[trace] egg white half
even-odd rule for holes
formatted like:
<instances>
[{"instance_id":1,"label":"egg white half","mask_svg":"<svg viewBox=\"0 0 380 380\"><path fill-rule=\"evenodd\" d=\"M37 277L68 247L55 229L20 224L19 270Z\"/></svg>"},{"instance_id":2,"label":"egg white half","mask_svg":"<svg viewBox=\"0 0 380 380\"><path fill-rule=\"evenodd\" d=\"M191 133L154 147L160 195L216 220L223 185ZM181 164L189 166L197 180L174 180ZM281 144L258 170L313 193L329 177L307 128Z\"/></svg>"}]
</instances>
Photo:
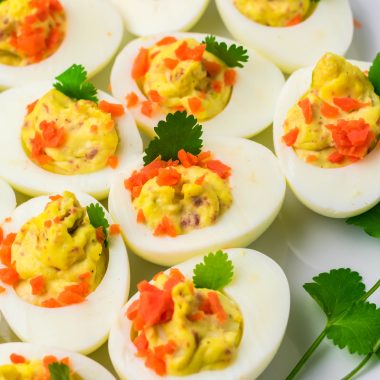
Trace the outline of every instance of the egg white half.
<instances>
[{"instance_id":1,"label":"egg white half","mask_svg":"<svg viewBox=\"0 0 380 380\"><path fill-rule=\"evenodd\" d=\"M369 209L380 201L380 183L377 178L377 173L380 166L380 149L376 148L366 156L363 160L341 168L320 168L306 163L296 155L292 147L288 147L282 140L284 133L283 125L288 111L310 87L312 78L312 68L305 68L294 73L288 80L279 98L275 115L273 133L275 150L287 180L294 193L303 204L319 214L336 218L343 218L359 214ZM363 70L368 70L370 66L368 62L349 61Z\"/></svg>"},{"instance_id":2,"label":"egg white half","mask_svg":"<svg viewBox=\"0 0 380 380\"><path fill-rule=\"evenodd\" d=\"M15 194L12 188L4 181L0 179L0 224L6 217L10 216L11 212L15 209L16 205L16 199Z\"/></svg>"},{"instance_id":3,"label":"egg white half","mask_svg":"<svg viewBox=\"0 0 380 380\"><path fill-rule=\"evenodd\" d=\"M52 79L61 73L74 63L82 64L87 71L90 78L101 70L110 61L120 45L123 34L123 25L121 17L113 7L104 0L60 0L66 14L67 25L65 38L56 52L44 60L27 66L17 67L0 64L0 88L19 86L35 81L48 79Z\"/></svg>"},{"instance_id":4,"label":"egg white half","mask_svg":"<svg viewBox=\"0 0 380 380\"><path fill-rule=\"evenodd\" d=\"M111 0L118 8L125 21L126 29L137 36L144 36L159 33L163 33L177 31L184 31L188 30L200 19L207 7L209 0L193 0L189 1L167 0Z\"/></svg>"},{"instance_id":5,"label":"egg white half","mask_svg":"<svg viewBox=\"0 0 380 380\"><path fill-rule=\"evenodd\" d=\"M22 340L28 342L42 344L87 354L95 350L107 340L110 328L114 321L119 310L127 298L129 291L130 280L128 256L121 235L110 237L109 256L108 265L104 276L100 284L82 303L58 308L48 308L36 306L26 302L17 295L13 287L5 285L6 291L0 295L0 309L14 333ZM21 226L31 218L41 213L46 205L50 200L46 195L28 201L17 207L11 216L13 220L5 225L5 233L13 232L17 233ZM97 201L86 194L76 193L76 197L83 207ZM114 223L105 209L106 217L110 224Z\"/></svg>"},{"instance_id":6,"label":"egg white half","mask_svg":"<svg viewBox=\"0 0 380 380\"><path fill-rule=\"evenodd\" d=\"M289 314L290 300L289 286L285 275L282 270L273 260L259 252L249 249L236 248L226 250L234 266L234 277L231 283L222 290L237 303L243 316L244 322L242 339L235 360L223 370L205 371L183 377L179 376L166 376L165 379L176 380L184 379L189 380L212 380L216 379L227 380L256 379L269 364L280 346L287 324ZM140 296L137 292L122 309L116 322L111 330L108 347L112 362L121 379L136 380L157 380L162 378L146 367L143 360L135 355L136 349L130 338L132 323L124 314L131 303ZM187 278L191 278L194 267L199 263L203 261L203 257L197 257L176 266Z\"/></svg>"},{"instance_id":7,"label":"egg white half","mask_svg":"<svg viewBox=\"0 0 380 380\"><path fill-rule=\"evenodd\" d=\"M16 343L8 343L0 344L0 365L5 364L12 364L9 357L13 353L24 356L26 359L33 360L42 360L44 356L53 355L60 359L67 357L69 358L73 369L78 374L85 380L95 379L106 380L115 380L115 378L102 366L89 358L79 354L45 346L33 344L14 342Z\"/></svg>"},{"instance_id":8,"label":"egg white half","mask_svg":"<svg viewBox=\"0 0 380 380\"><path fill-rule=\"evenodd\" d=\"M297 25L290 27L272 27L263 25L247 18L235 6L233 0L216 0L217 7L225 25L235 39L255 49L273 62L285 72L290 73L300 68L314 64L324 53L331 52L341 55L345 54L352 40L353 34L353 18L350 5L348 0L323 0L318 2L315 10L306 20Z\"/></svg>"},{"instance_id":9,"label":"egg white half","mask_svg":"<svg viewBox=\"0 0 380 380\"><path fill-rule=\"evenodd\" d=\"M133 118L126 108L124 115L115 119L119 138L119 142L116 154L119 160L118 168L114 169L107 167L93 173L73 175L62 175L50 172L39 167L26 155L21 142L21 129L26 111L26 106L38 99L52 88L52 82L42 82L8 90L0 94L0 133L2 137L0 141L0 177L4 178L17 190L28 195L33 196L54 192L58 192L68 189L86 192L99 199L105 198L108 194L112 175L116 172L122 170L130 159L142 153L142 141ZM116 99L101 91L98 91L99 99L114 103L119 103Z\"/></svg>"},{"instance_id":10,"label":"egg white half","mask_svg":"<svg viewBox=\"0 0 380 380\"><path fill-rule=\"evenodd\" d=\"M125 172L119 174L115 177L111 187L109 199L109 211L121 226L126 242L134 252L148 261L163 265L174 265L198 254L207 253L212 250L237 246L247 246L264 232L271 224L280 210L284 197L286 184L275 156L265 147L252 141L239 138L211 137L204 141L205 146L204 151L211 150L216 158L232 168L232 174L229 180L233 198L232 206L222 214L213 225L192 231L174 238L168 237L157 237L153 235L153 231L145 225L136 223L136 211L131 201L131 194L124 186L124 180L130 176L133 171L142 167L143 163L142 158L130 164Z\"/></svg>"},{"instance_id":11,"label":"egg white half","mask_svg":"<svg viewBox=\"0 0 380 380\"><path fill-rule=\"evenodd\" d=\"M284 84L284 77L278 68L273 64L262 58L256 52L248 51L249 61L245 63L243 68L234 68L237 72L237 81L233 88L230 100L224 109L215 117L202 123L205 133L209 133L228 136L249 137L258 134L272 123L277 98ZM131 92L135 92L140 100L148 100L142 92L131 75L133 63L141 47L149 48L159 41L164 35L156 35L156 36L137 39L131 42L120 52L115 61L111 74L111 83L113 95L125 104L125 97ZM150 137L155 137L154 128L160 120L165 119L165 114L157 111L150 118L141 113L141 107L138 105L130 109L138 125L144 133ZM207 35L195 33L170 33L178 39L193 38L201 43ZM216 41L223 41L230 45L236 42L218 36Z\"/></svg>"}]
</instances>

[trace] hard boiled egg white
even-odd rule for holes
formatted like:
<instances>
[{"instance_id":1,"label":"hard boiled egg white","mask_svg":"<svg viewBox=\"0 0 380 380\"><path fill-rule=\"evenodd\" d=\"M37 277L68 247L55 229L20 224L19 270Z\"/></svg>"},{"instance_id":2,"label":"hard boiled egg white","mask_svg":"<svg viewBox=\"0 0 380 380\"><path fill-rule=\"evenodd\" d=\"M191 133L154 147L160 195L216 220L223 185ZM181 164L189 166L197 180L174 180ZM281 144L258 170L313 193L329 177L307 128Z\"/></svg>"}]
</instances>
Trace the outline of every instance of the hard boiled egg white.
<instances>
[{"instance_id":1,"label":"hard boiled egg white","mask_svg":"<svg viewBox=\"0 0 380 380\"><path fill-rule=\"evenodd\" d=\"M26 154L21 143L21 129L27 106L42 96L52 88L52 82L42 82L5 91L0 96L0 133L2 137L0 141L0 176L5 178L15 188L21 192L32 196L71 189L88 193L99 199L105 198L108 193L113 172L123 169L129 160L142 152L142 141L132 116L127 111L123 116L115 118L119 139L119 144L116 152L119 162L118 167L114 169L107 167L103 169L89 174L67 175L62 175L47 171L36 165ZM102 91L98 91L99 100L103 99L113 103L118 103L118 101Z\"/></svg>"},{"instance_id":2,"label":"hard boiled egg white","mask_svg":"<svg viewBox=\"0 0 380 380\"><path fill-rule=\"evenodd\" d=\"M233 0L216 0L219 12L226 26L235 39L257 50L288 74L300 68L312 65L326 52L332 52L343 56L350 45L353 35L353 17L348 0L323 0L318 2L314 11L307 19L300 23L291 27L270 27L253 21L242 14L236 7Z\"/></svg>"},{"instance_id":3,"label":"hard boiled egg white","mask_svg":"<svg viewBox=\"0 0 380 380\"><path fill-rule=\"evenodd\" d=\"M6 286L6 291L0 295L0 309L14 333L23 341L42 344L84 353L91 353L107 340L110 328L115 319L118 311L124 303L128 295L130 282L128 257L121 235L110 237L109 256L108 265L104 276L97 288L81 303L58 308L48 308L36 306L25 301L18 296L12 286ZM26 221L42 212L49 199L47 195L29 200L18 207L13 213L11 222L6 224L5 233L17 232ZM86 194L75 193L79 203L84 207L92 203L96 203L95 199ZM113 222L106 211L106 217L111 225Z\"/></svg>"},{"instance_id":4,"label":"hard boiled egg white","mask_svg":"<svg viewBox=\"0 0 380 380\"><path fill-rule=\"evenodd\" d=\"M286 328L289 313L290 299L288 282L281 268L272 260L259 252L249 249L238 248L226 250L234 266L234 277L231 283L224 288L224 292L236 302L242 314L244 320L243 335L235 360L228 366L222 370L205 371L195 374L181 377L173 376L167 377L174 380L184 379L189 380L212 380L216 378L222 380L235 380L248 379L252 380L258 377L271 361L279 348ZM131 340L130 334L132 322L124 315L130 304L140 296L137 292L121 311L115 325L111 330L109 342L109 351L114 367L122 379L135 380L157 380L161 378L144 365L144 360L136 356L136 349ZM203 261L203 257L196 257L177 266L180 271L188 278L192 278L193 270L196 265Z\"/></svg>"},{"instance_id":5,"label":"hard boiled egg white","mask_svg":"<svg viewBox=\"0 0 380 380\"><path fill-rule=\"evenodd\" d=\"M317 213L331 217L342 218L362 213L380 201L380 184L377 178L377 172L380 165L380 149L375 149L362 160L353 164L344 167L327 169L314 166L306 163L296 155L293 149L282 142L284 131L283 127L288 111L310 87L313 68L306 68L296 72L290 77L281 94L276 109L273 131L275 150L287 180L291 188L300 201ZM351 62L363 70L368 70L371 64L364 62Z\"/></svg>"},{"instance_id":6,"label":"hard boiled egg white","mask_svg":"<svg viewBox=\"0 0 380 380\"><path fill-rule=\"evenodd\" d=\"M113 380L115 379L104 367L92 360L82 355L54 348L52 348L35 344L21 343L10 343L0 344L0 365L5 364L11 364L10 355L14 353L23 356L29 360L41 360L46 356L52 355L60 359L67 357L70 359L71 367L73 370L85 380L95 379L108 380Z\"/></svg>"},{"instance_id":7,"label":"hard boiled egg white","mask_svg":"<svg viewBox=\"0 0 380 380\"><path fill-rule=\"evenodd\" d=\"M124 19L127 30L136 35L141 36L176 31L185 31L191 28L200 18L207 7L209 0L195 0L189 1L167 0L111 0L118 8Z\"/></svg>"},{"instance_id":8,"label":"hard boiled egg white","mask_svg":"<svg viewBox=\"0 0 380 380\"><path fill-rule=\"evenodd\" d=\"M249 61L241 68L234 68L237 72L237 81L233 88L229 102L223 110L215 117L202 123L205 133L221 134L227 136L250 137L262 131L272 123L276 100L284 84L284 79L280 71L276 66L260 57L256 52L248 51ZM163 35L137 39L129 43L116 58L111 74L112 94L123 103L127 94L134 92L140 100L148 100L131 75L132 65L141 47L149 48L162 39ZM145 116L141 111L141 107L135 105L131 111L138 125L144 133L151 137L155 136L154 128L161 119L165 119L165 115L157 111L150 117ZM193 38L201 43L207 34L183 33L170 33L178 39ZM217 37L217 41L225 41L228 46L236 42L223 38Z\"/></svg>"},{"instance_id":9,"label":"hard boiled egg white","mask_svg":"<svg viewBox=\"0 0 380 380\"><path fill-rule=\"evenodd\" d=\"M131 201L131 194L124 186L124 180L130 176L134 170L141 168L143 164L142 158L129 165L126 171L115 176L111 189L109 199L109 209L111 213L121 226L127 243L133 251L148 261L163 265L173 265L183 261L195 255L209 252L216 249L238 246L246 246L262 234L274 220L280 209L283 201L285 190L285 181L277 161L273 154L265 147L252 141L239 138L217 137L210 137L204 140L204 151L210 150L214 153L214 157L232 168L232 174L229 179L232 192L233 201L229 209L220 216L213 225L192 231L175 237L157 237L153 235L153 231L146 226L136 222L136 211Z\"/></svg>"},{"instance_id":10,"label":"hard boiled egg white","mask_svg":"<svg viewBox=\"0 0 380 380\"><path fill-rule=\"evenodd\" d=\"M0 224L4 219L4 218L8 217L15 208L16 206L16 199L15 194L13 190L7 183L0 179Z\"/></svg>"},{"instance_id":11,"label":"hard boiled egg white","mask_svg":"<svg viewBox=\"0 0 380 380\"><path fill-rule=\"evenodd\" d=\"M4 88L24 85L33 81L53 78L61 73L75 62L83 65L87 70L90 77L94 75L102 69L111 59L115 53L121 41L123 33L123 28L122 19L113 7L104 0L61 0L61 3L64 8L66 15L66 34L62 43L56 52L46 59L35 64L17 67L0 64L0 88Z\"/></svg>"}]
</instances>

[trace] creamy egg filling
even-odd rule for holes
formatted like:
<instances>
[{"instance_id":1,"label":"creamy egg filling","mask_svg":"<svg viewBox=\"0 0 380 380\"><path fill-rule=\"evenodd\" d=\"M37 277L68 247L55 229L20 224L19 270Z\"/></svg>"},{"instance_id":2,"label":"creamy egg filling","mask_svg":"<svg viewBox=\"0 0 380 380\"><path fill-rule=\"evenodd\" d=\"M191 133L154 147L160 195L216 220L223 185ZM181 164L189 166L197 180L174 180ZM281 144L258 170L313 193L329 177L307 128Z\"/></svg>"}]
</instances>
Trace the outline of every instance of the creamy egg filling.
<instances>
[{"instance_id":1,"label":"creamy egg filling","mask_svg":"<svg viewBox=\"0 0 380 380\"><path fill-rule=\"evenodd\" d=\"M185 110L189 113L196 115L198 121L208 120L221 112L228 103L236 77L234 70L228 68L225 63L212 54L205 50L205 45L191 39L177 40L173 37L166 37L149 49L142 49L139 54L141 63L141 56L145 54L145 68L136 79L140 87L152 104L151 109L158 108L166 114L180 110ZM147 113L147 106L143 104L142 112Z\"/></svg>"},{"instance_id":2,"label":"creamy egg filling","mask_svg":"<svg viewBox=\"0 0 380 380\"><path fill-rule=\"evenodd\" d=\"M53 88L35 103L29 106L29 112L24 121L21 132L22 143L27 154L36 164L49 171L60 174L69 175L91 173L104 168L109 164L110 157L114 157L118 144L118 135L111 114L100 110L95 102L84 100L75 101L57 90Z\"/></svg>"},{"instance_id":3,"label":"creamy egg filling","mask_svg":"<svg viewBox=\"0 0 380 380\"><path fill-rule=\"evenodd\" d=\"M5 0L0 3L0 63L13 66L23 66L38 62L48 57L56 51L59 47L64 38L66 26L66 19L63 7L58 0Z\"/></svg>"},{"instance_id":4,"label":"creamy egg filling","mask_svg":"<svg viewBox=\"0 0 380 380\"><path fill-rule=\"evenodd\" d=\"M233 0L236 7L243 15L256 22L267 26L276 27L283 27L295 25L306 19L311 13L314 7L312 4L311 0Z\"/></svg>"},{"instance_id":5,"label":"creamy egg filling","mask_svg":"<svg viewBox=\"0 0 380 380\"><path fill-rule=\"evenodd\" d=\"M44 307L57 307L80 302L98 286L105 273L108 259L108 253L95 228L90 224L86 209L81 207L74 194L65 191L63 196L54 196L42 213L26 222L18 232L3 242L1 261L8 266L9 276L13 275L14 279L12 283L18 295L27 302ZM8 250L9 254L8 261L4 253Z\"/></svg>"},{"instance_id":6,"label":"creamy egg filling","mask_svg":"<svg viewBox=\"0 0 380 380\"><path fill-rule=\"evenodd\" d=\"M156 277L153 285L145 282L139 284L140 298L131 305L127 312L127 317L133 321L131 336L137 350L137 355L145 359L145 365L160 375L188 375L205 370L221 369L229 365L234 358L241 340L243 327L243 317L236 303L222 292L206 289L196 289L192 281L188 280L176 269L172 269L169 275L160 274Z\"/></svg>"},{"instance_id":7,"label":"creamy egg filling","mask_svg":"<svg viewBox=\"0 0 380 380\"><path fill-rule=\"evenodd\" d=\"M330 168L346 166L364 158L376 145L380 134L380 99L374 91L373 86L364 73L357 67L348 62L344 58L328 53L322 57L314 69L311 87L306 93L288 112L284 125L284 131L283 142L294 149L298 156L306 162L313 165L324 168Z\"/></svg>"}]
</instances>

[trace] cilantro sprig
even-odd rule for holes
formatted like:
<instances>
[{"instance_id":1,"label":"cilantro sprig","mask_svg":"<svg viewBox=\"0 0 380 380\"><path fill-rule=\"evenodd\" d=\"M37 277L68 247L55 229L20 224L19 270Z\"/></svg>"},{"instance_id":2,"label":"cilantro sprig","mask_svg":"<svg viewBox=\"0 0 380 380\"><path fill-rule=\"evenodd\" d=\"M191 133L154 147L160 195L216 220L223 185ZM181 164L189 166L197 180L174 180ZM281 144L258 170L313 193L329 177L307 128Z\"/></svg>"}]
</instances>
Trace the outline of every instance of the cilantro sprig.
<instances>
[{"instance_id":1,"label":"cilantro sprig","mask_svg":"<svg viewBox=\"0 0 380 380\"><path fill-rule=\"evenodd\" d=\"M345 223L360 227L369 235L373 237L380 238L380 203L374 207L366 212L356 216L348 218Z\"/></svg>"},{"instance_id":2,"label":"cilantro sprig","mask_svg":"<svg viewBox=\"0 0 380 380\"><path fill-rule=\"evenodd\" d=\"M83 99L98 102L97 90L93 84L87 81L87 72L82 65L73 64L72 66L55 78L57 82L53 84L53 87L67 96L71 98L76 100Z\"/></svg>"},{"instance_id":3,"label":"cilantro sprig","mask_svg":"<svg viewBox=\"0 0 380 380\"><path fill-rule=\"evenodd\" d=\"M205 257L203 262L196 265L193 272L193 281L196 288L203 288L215 290L220 290L230 283L233 277L234 271L234 267L232 263L228 258L228 254L220 250L215 253L210 253Z\"/></svg>"},{"instance_id":4,"label":"cilantro sprig","mask_svg":"<svg viewBox=\"0 0 380 380\"><path fill-rule=\"evenodd\" d=\"M379 52L372 63L368 73L368 79L370 80L374 87L375 93L380 96L380 52Z\"/></svg>"},{"instance_id":5,"label":"cilantro sprig","mask_svg":"<svg viewBox=\"0 0 380 380\"><path fill-rule=\"evenodd\" d=\"M248 62L249 57L247 51L244 47L233 44L228 47L225 42L217 42L215 36L211 35L206 37L202 43L206 44L206 50L216 56L224 62L227 66L232 67L243 67L243 63Z\"/></svg>"},{"instance_id":6,"label":"cilantro sprig","mask_svg":"<svg viewBox=\"0 0 380 380\"><path fill-rule=\"evenodd\" d=\"M48 369L49 369L50 377L51 380L70 380L70 370L68 366L66 364L55 362L56 363L49 364Z\"/></svg>"},{"instance_id":7,"label":"cilantro sprig","mask_svg":"<svg viewBox=\"0 0 380 380\"><path fill-rule=\"evenodd\" d=\"M327 319L325 327L288 376L286 380L294 379L310 357L326 337L332 341L332 343L342 349L347 348L350 353L354 353L366 356L360 365L344 378L344 380L349 380L366 364L373 355L378 352L380 345L380 308L366 300L380 287L380 280L366 293L365 286L362 281L362 277L356 272L349 269L342 268L332 270L327 273L323 273L313 278L313 282L304 284L304 288L313 299L317 302L324 312Z\"/></svg>"},{"instance_id":8,"label":"cilantro sprig","mask_svg":"<svg viewBox=\"0 0 380 380\"><path fill-rule=\"evenodd\" d=\"M108 244L108 233L109 223L107 219L106 218L105 213L102 207L98 204L93 203L86 207L87 211L87 212L91 225L95 228L99 228L101 227L106 238L105 241L105 245L107 248Z\"/></svg>"},{"instance_id":9,"label":"cilantro sprig","mask_svg":"<svg viewBox=\"0 0 380 380\"><path fill-rule=\"evenodd\" d=\"M165 161L178 159L178 152L182 149L189 153L196 155L200 153L203 143L201 138L202 134L202 128L195 117L191 115L189 115L184 111L182 112L178 111L173 114L168 114L165 121L161 120L154 129L157 135L149 144L145 150L145 154L143 158L145 166L160 156Z\"/></svg>"}]
</instances>

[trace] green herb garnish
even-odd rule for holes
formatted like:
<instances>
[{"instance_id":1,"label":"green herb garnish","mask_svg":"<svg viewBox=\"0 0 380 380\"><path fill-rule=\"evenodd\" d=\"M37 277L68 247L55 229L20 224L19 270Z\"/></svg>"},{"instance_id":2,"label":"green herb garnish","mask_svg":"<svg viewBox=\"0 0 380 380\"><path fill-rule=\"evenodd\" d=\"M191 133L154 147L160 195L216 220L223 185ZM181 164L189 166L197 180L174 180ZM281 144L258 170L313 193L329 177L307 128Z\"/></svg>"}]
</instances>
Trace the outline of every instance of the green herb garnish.
<instances>
[{"instance_id":1,"label":"green herb garnish","mask_svg":"<svg viewBox=\"0 0 380 380\"><path fill-rule=\"evenodd\" d=\"M346 220L347 224L355 225L362 228L367 234L373 237L380 238L380 203L374 207L366 212L357 216L351 217Z\"/></svg>"},{"instance_id":2,"label":"green herb garnish","mask_svg":"<svg viewBox=\"0 0 380 380\"><path fill-rule=\"evenodd\" d=\"M203 288L215 290L220 290L230 283L232 279L234 272L234 267L232 263L228 258L228 254L220 250L215 253L210 253L205 257L203 262L196 265L193 272L193 281L196 288Z\"/></svg>"},{"instance_id":3,"label":"green herb garnish","mask_svg":"<svg viewBox=\"0 0 380 380\"><path fill-rule=\"evenodd\" d=\"M285 380L294 379L310 357L318 347L325 337L329 339L337 346L342 349L347 348L349 352L367 356L357 368L344 378L346 380L351 379L364 365L369 359L367 358L374 355L379 348L380 334L380 309L375 305L366 300L380 287L380 279L369 291L365 292L365 286L360 275L350 269L342 269L331 270L329 273L323 273L313 278L314 282L305 284L304 288L309 294L319 305L326 315L327 319L325 327L321 333L306 352Z\"/></svg>"},{"instance_id":4,"label":"green herb garnish","mask_svg":"<svg viewBox=\"0 0 380 380\"><path fill-rule=\"evenodd\" d=\"M145 150L145 154L143 158L146 165L153 161L160 156L162 160L168 161L169 159L176 160L178 159L178 152L182 149L189 153L196 155L201 152L202 144L202 128L195 117L184 112L177 111L175 114L168 114L165 121L161 120L154 129L158 137L155 137L149 144Z\"/></svg>"},{"instance_id":5,"label":"green herb garnish","mask_svg":"<svg viewBox=\"0 0 380 380\"><path fill-rule=\"evenodd\" d=\"M380 54L379 52L373 61L368 73L368 78L374 87L375 93L380 96Z\"/></svg>"},{"instance_id":6,"label":"green herb garnish","mask_svg":"<svg viewBox=\"0 0 380 380\"><path fill-rule=\"evenodd\" d=\"M241 46L238 46L234 44L228 47L225 42L217 42L215 36L209 36L206 37L202 43L206 44L206 50L213 54L224 62L227 66L232 67L243 67L242 62L247 62L249 58L247 52L248 51Z\"/></svg>"},{"instance_id":7,"label":"green herb garnish","mask_svg":"<svg viewBox=\"0 0 380 380\"><path fill-rule=\"evenodd\" d=\"M57 82L53 84L54 88L71 98L76 100L83 99L98 102L97 90L93 84L87 81L87 73L85 69L82 65L73 64L73 65L61 74L55 78Z\"/></svg>"},{"instance_id":8,"label":"green herb garnish","mask_svg":"<svg viewBox=\"0 0 380 380\"><path fill-rule=\"evenodd\" d=\"M105 213L102 207L98 204L91 203L86 209L87 209L87 213L91 224L94 228L98 228L102 227L103 231L104 234L106 238L105 241L105 245L107 248L108 244L108 229L109 225L108 221L105 216Z\"/></svg>"},{"instance_id":9,"label":"green herb garnish","mask_svg":"<svg viewBox=\"0 0 380 380\"><path fill-rule=\"evenodd\" d=\"M68 366L62 363L54 362L56 363L49 364L48 369L49 367L50 379L53 380L70 380L70 370Z\"/></svg>"}]
</instances>

